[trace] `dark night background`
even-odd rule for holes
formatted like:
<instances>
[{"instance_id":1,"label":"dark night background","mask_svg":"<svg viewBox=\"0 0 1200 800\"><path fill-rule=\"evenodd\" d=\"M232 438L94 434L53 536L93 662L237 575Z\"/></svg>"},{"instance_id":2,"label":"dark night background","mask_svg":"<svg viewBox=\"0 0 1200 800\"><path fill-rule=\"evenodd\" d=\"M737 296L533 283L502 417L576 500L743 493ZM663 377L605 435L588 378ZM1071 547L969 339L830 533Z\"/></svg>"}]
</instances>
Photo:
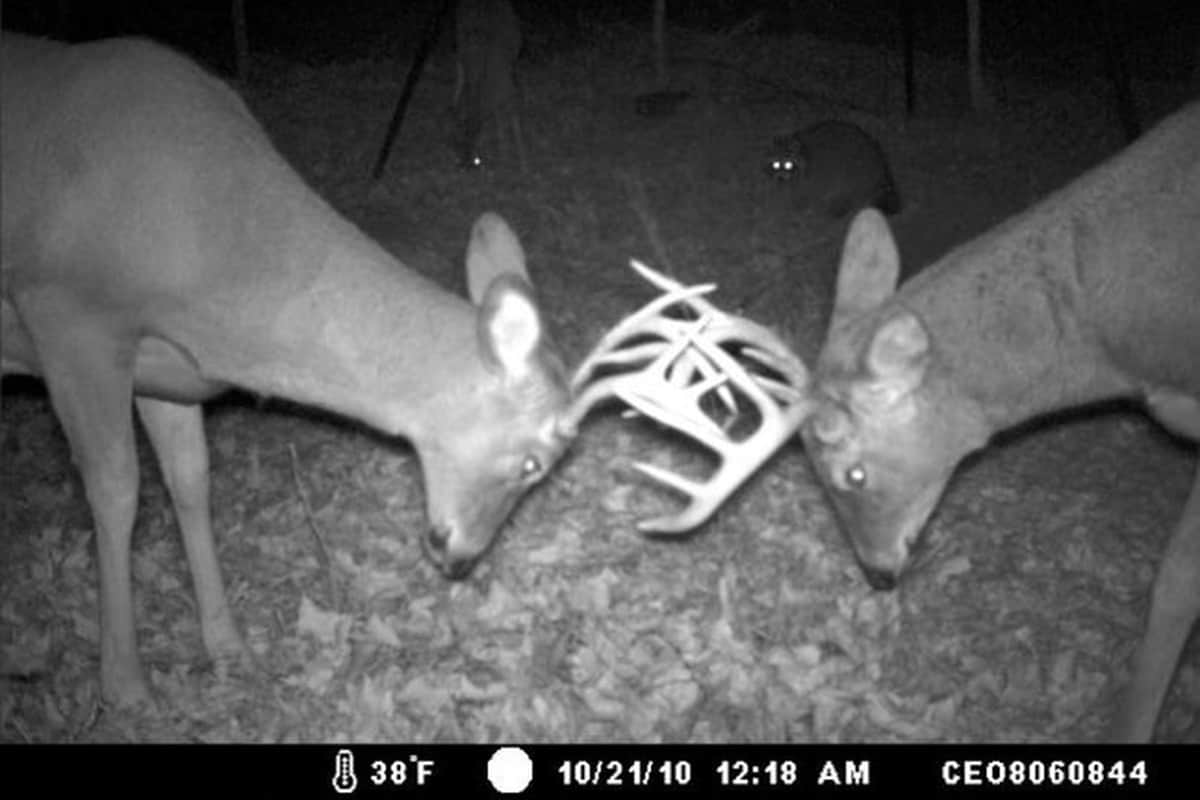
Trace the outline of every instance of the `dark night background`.
<instances>
[{"instance_id":1,"label":"dark night background","mask_svg":"<svg viewBox=\"0 0 1200 800\"><path fill-rule=\"evenodd\" d=\"M421 480L412 449L318 414L234 394L208 407L215 532L234 613L267 670L231 677L204 669L189 579L166 494L146 450L134 554L140 652L165 707L158 715L103 712L98 703L95 575L89 511L62 434L38 382L5 378L0 454L0 741L302 741L1063 742L1096 740L1110 716L1142 627L1152 573L1194 475L1197 451L1126 405L1067 415L1008 434L961 468L930 524L931 555L895 594L868 589L798 442L783 448L711 522L683 541L646 540L632 524L672 501L626 468L631 459L698 466L696 450L654 428L599 414L548 480L530 494L477 574L450 585L421 557L416 534L425 523ZM821 345L845 224L800 210L761 173L772 138L824 118L850 119L882 142L906 205L892 221L908 275L1120 151L1127 143L1104 48L1105 21L1117 35L1138 120L1144 128L1200 94L1200 2L983 0L984 73L996 107L975 113L966 90L964 2L915 2L916 109L905 111L899 3L882 0L668 2L668 88L687 93L679 107L657 118L637 114L636 97L655 88L649 0L514 0L526 41L518 67L530 169L458 170L451 152L452 37L445 31L421 80L381 181L368 178L418 38L437 2L245 2L251 69L238 88L283 154L321 195L410 266L461 293L463 249L471 222L486 208L500 212L520 235L549 325L572 364L610 326L651 296L625 265L634 256L668 269L686 283L717 282L716 302L775 327L810 361ZM230 2L7 2L3 28L76 40L135 33L169 43L229 79L235 74ZM1200 742L1200 650L1193 636L1159 724L1162 741ZM317 558L310 528L323 529L334 567ZM328 589L331 568L346 589L340 598Z\"/></svg>"},{"instance_id":2,"label":"dark night background","mask_svg":"<svg viewBox=\"0 0 1200 800\"><path fill-rule=\"evenodd\" d=\"M1122 34L1133 73L1144 78L1178 79L1193 68L1200 31L1200 6L1187 0L1068 0L1054 3L1037 0L986 0L983 29L991 63L1048 74L1100 69L1093 52L1100 35L1099 7L1107 5ZM343 3L308 0L247 0L246 13L253 48L312 62L364 57L395 57L439 0L353 0ZM230 2L214 0L182 3L112 0L78 3L37 0L9 0L4 5L4 28L74 40L117 35L147 35L176 45L216 67L229 66ZM764 33L783 36L800 32L835 41L899 47L898 0L705 0L668 3L671 24L714 32L761 12ZM559 49L580 45L584 25L618 21L635 23L650 19L650 0L519 0L515 4L539 49ZM954 0L914 0L920 51L959 55L965 46L965 4Z\"/></svg>"}]
</instances>

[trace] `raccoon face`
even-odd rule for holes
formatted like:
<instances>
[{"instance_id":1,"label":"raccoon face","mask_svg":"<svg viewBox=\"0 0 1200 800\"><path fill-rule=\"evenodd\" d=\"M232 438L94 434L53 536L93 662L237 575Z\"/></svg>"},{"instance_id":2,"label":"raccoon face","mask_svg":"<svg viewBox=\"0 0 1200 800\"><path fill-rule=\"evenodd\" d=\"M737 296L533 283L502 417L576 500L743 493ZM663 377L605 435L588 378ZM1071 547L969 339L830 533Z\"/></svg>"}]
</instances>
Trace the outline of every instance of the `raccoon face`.
<instances>
[{"instance_id":1,"label":"raccoon face","mask_svg":"<svg viewBox=\"0 0 1200 800\"><path fill-rule=\"evenodd\" d=\"M768 176L780 180L790 180L793 176L796 169L796 162L791 158L784 156L778 156L771 159L767 165L765 170Z\"/></svg>"},{"instance_id":2,"label":"raccoon face","mask_svg":"<svg viewBox=\"0 0 1200 800\"><path fill-rule=\"evenodd\" d=\"M772 155L766 161L764 172L770 177L780 181L787 181L803 174L806 167L806 158L801 149L796 148L790 137L781 137L774 142Z\"/></svg>"}]
</instances>

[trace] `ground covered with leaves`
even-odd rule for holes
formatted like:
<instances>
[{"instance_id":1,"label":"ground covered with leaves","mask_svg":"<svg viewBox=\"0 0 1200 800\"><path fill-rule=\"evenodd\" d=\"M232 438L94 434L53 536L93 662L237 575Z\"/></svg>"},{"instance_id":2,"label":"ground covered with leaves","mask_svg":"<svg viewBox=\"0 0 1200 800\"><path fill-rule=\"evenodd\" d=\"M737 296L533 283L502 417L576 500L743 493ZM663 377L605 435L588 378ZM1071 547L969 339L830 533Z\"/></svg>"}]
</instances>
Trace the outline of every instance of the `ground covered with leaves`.
<instances>
[{"instance_id":1,"label":"ground covered with leaves","mask_svg":"<svg viewBox=\"0 0 1200 800\"><path fill-rule=\"evenodd\" d=\"M230 598L260 669L225 672L205 665L185 561L163 485L144 449L141 511L133 551L140 650L161 703L157 713L115 712L98 703L98 607L90 515L60 431L39 384L6 379L0 443L0 739L7 741L455 741L610 742L1076 741L1096 739L1112 710L1142 628L1152 572L1195 470L1196 449L1172 439L1131 407L1072 416L1010 434L961 468L930 526L928 553L896 593L868 589L796 442L783 449L708 525L684 540L646 539L633 524L674 501L627 468L634 459L700 470L700 454L660 429L607 410L590 419L566 459L521 505L489 557L467 581L448 583L422 557L417 537L426 523L418 464L408 445L284 404L236 396L212 404L208 417L218 544ZM987 117L966 113L960 62L926 57L918 66L926 107L910 118L902 112L898 55L870 47L744 32L673 35L672 86L692 93L673 116L638 117L634 97L654 87L647 31L614 23L584 28L572 45L551 47L534 35L522 71L529 170L458 171L446 142L453 65L446 50L436 50L382 182L367 181L408 58L256 58L246 95L283 152L323 195L388 247L453 291L464 291L461 260L470 223L484 209L499 211L520 234L552 329L572 363L612 324L651 296L625 264L637 256L687 282L716 281L715 301L783 330L806 359L820 348L843 225L796 212L761 174L761 158L773 136L826 116L854 120L878 136L889 153L906 208L894 222L904 258L912 270L1095 164L1122 145L1103 82L1002 80L1000 109ZM1161 723L1160 739L1200 739L1200 647L1186 651ZM1175 87L1147 85L1139 91L1166 110Z\"/></svg>"}]
</instances>

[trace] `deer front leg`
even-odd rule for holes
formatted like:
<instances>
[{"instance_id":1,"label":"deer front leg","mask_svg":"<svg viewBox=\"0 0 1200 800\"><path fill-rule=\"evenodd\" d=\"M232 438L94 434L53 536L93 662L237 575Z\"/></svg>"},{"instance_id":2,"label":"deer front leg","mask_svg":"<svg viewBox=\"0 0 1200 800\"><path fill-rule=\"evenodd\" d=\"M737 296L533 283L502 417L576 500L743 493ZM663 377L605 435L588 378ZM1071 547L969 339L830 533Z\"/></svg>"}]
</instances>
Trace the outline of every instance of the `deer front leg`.
<instances>
[{"instance_id":1,"label":"deer front leg","mask_svg":"<svg viewBox=\"0 0 1200 800\"><path fill-rule=\"evenodd\" d=\"M209 462L201 407L138 397L136 405L155 452L174 507L188 560L198 607L202 636L208 655L215 660L246 653L227 601L213 539L209 490Z\"/></svg>"},{"instance_id":2,"label":"deer front leg","mask_svg":"<svg viewBox=\"0 0 1200 800\"><path fill-rule=\"evenodd\" d=\"M1126 742L1147 742L1152 738L1156 719L1169 687L1177 661L1200 611L1200 466L1182 516L1175 529L1160 562L1153 588L1147 629L1135 656L1132 680L1113 725L1110 739Z\"/></svg>"},{"instance_id":3,"label":"deer front leg","mask_svg":"<svg viewBox=\"0 0 1200 800\"><path fill-rule=\"evenodd\" d=\"M65 323L78 313L76 309L56 307L27 313L52 404L64 429L92 511L96 535L96 553L100 593L100 665L102 697L117 706L133 706L153 702L137 653L130 568L130 542L137 509L139 476L132 415L132 378L115 342L107 341L104 332L91 329L84 323L70 327Z\"/></svg>"}]
</instances>

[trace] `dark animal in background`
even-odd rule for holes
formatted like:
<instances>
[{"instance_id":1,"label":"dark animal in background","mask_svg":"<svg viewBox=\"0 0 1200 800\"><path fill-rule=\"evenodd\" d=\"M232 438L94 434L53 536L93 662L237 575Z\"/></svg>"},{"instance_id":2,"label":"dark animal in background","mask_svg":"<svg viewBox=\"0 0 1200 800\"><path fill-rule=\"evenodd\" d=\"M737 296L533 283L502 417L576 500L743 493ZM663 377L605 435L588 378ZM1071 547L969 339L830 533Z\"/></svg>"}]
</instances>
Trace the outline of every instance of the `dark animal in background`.
<instances>
[{"instance_id":1,"label":"dark animal in background","mask_svg":"<svg viewBox=\"0 0 1200 800\"><path fill-rule=\"evenodd\" d=\"M515 67L522 45L520 21L509 0L458 0L455 21L457 72L453 104L456 110L460 127L458 149L461 166L470 168L482 166L485 162L480 150L486 132L494 133L495 152L505 149L514 150L522 168L526 165L519 115L519 100L516 84Z\"/></svg>"},{"instance_id":2,"label":"dark animal in background","mask_svg":"<svg viewBox=\"0 0 1200 800\"><path fill-rule=\"evenodd\" d=\"M901 202L887 159L880 144L868 133L853 123L838 121L822 121L788 135L775 138L766 169L770 176L785 183L797 206L839 218L869 206L889 215L900 211Z\"/></svg>"}]
</instances>

